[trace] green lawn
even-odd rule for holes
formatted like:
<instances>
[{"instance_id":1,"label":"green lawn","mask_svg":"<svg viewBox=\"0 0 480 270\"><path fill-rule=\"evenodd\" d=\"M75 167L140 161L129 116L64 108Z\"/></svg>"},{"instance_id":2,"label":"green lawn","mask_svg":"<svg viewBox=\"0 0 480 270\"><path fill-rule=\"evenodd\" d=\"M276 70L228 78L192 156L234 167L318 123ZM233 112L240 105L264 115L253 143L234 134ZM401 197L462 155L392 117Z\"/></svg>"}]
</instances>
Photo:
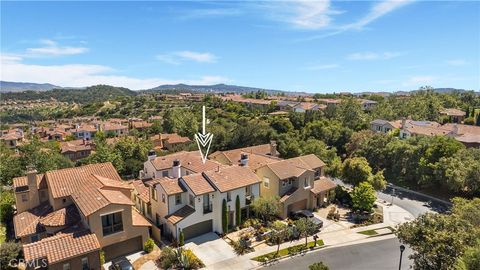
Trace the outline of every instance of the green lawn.
<instances>
[{"instance_id":1,"label":"green lawn","mask_svg":"<svg viewBox=\"0 0 480 270\"><path fill-rule=\"evenodd\" d=\"M371 236L379 234L375 231L378 230L387 228L388 229L392 232L395 232L395 229L389 226L385 227L376 229L368 230L357 232L357 233L366 235Z\"/></svg>"},{"instance_id":2,"label":"green lawn","mask_svg":"<svg viewBox=\"0 0 480 270\"><path fill-rule=\"evenodd\" d=\"M252 258L252 260L263 262L267 260L292 254L292 255L306 249L304 244L299 244L301 245L296 245L288 248L280 249L278 253L274 252L269 253ZM315 243L316 242L312 241L307 243L307 249L309 248L313 248ZM324 244L323 240L317 240L317 246L323 246Z\"/></svg>"}]
</instances>

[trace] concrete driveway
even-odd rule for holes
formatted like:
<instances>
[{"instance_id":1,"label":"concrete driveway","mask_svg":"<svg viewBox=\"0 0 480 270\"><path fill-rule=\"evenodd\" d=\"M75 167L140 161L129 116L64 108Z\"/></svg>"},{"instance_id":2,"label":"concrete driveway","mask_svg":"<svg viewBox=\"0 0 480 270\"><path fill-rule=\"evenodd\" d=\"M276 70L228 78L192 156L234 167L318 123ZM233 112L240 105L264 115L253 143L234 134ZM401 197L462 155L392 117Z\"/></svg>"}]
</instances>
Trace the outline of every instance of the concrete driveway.
<instances>
[{"instance_id":1,"label":"concrete driveway","mask_svg":"<svg viewBox=\"0 0 480 270\"><path fill-rule=\"evenodd\" d=\"M203 235L190 239L186 242L184 247L189 249L193 251L198 258L200 258L205 265L207 269L209 265L217 264L216 263L237 257L232 247L222 239L218 235L214 233L208 233Z\"/></svg>"}]
</instances>

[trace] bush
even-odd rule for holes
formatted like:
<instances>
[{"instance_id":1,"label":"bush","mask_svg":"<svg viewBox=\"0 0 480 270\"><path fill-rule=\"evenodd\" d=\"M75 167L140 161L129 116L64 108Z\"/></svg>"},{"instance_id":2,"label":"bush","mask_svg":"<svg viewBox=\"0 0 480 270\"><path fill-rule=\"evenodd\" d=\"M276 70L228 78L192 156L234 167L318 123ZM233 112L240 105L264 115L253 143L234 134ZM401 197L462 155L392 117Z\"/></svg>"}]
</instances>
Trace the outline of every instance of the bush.
<instances>
[{"instance_id":1,"label":"bush","mask_svg":"<svg viewBox=\"0 0 480 270\"><path fill-rule=\"evenodd\" d=\"M315 263L309 266L309 270L327 270L329 269L325 264L324 266L323 262L318 262L316 263Z\"/></svg>"},{"instance_id":2,"label":"bush","mask_svg":"<svg viewBox=\"0 0 480 270\"><path fill-rule=\"evenodd\" d=\"M153 240L154 239L148 238L145 242L143 246L144 251L148 253L152 252L154 248L155 244Z\"/></svg>"},{"instance_id":3,"label":"bush","mask_svg":"<svg viewBox=\"0 0 480 270\"><path fill-rule=\"evenodd\" d=\"M159 258L160 265L162 269L168 269L173 267L176 263L177 259L176 255L174 251L175 250L170 247L165 247L161 250L161 254Z\"/></svg>"},{"instance_id":4,"label":"bush","mask_svg":"<svg viewBox=\"0 0 480 270\"><path fill-rule=\"evenodd\" d=\"M179 241L179 246L183 246L184 244L185 239L183 229L181 232L180 230Z\"/></svg>"},{"instance_id":5,"label":"bush","mask_svg":"<svg viewBox=\"0 0 480 270\"><path fill-rule=\"evenodd\" d=\"M100 250L100 256L99 254L100 258L100 263L101 265L105 264L105 252L102 250Z\"/></svg>"},{"instance_id":6,"label":"bush","mask_svg":"<svg viewBox=\"0 0 480 270\"><path fill-rule=\"evenodd\" d=\"M189 269L198 269L204 266L203 262L190 250L181 248L175 249L168 247L163 248L159 259L159 263L162 269L168 269L175 268L188 270Z\"/></svg>"},{"instance_id":7,"label":"bush","mask_svg":"<svg viewBox=\"0 0 480 270\"><path fill-rule=\"evenodd\" d=\"M242 255L251 251L250 245L247 239L243 238L240 238L240 239L236 241L232 241L231 243L237 255Z\"/></svg>"},{"instance_id":8,"label":"bush","mask_svg":"<svg viewBox=\"0 0 480 270\"><path fill-rule=\"evenodd\" d=\"M11 267L10 268L9 263L11 260L18 259L21 255L22 248L21 244L13 242L4 242L0 247L0 264L2 267L2 269L18 269L15 267Z\"/></svg>"}]
</instances>

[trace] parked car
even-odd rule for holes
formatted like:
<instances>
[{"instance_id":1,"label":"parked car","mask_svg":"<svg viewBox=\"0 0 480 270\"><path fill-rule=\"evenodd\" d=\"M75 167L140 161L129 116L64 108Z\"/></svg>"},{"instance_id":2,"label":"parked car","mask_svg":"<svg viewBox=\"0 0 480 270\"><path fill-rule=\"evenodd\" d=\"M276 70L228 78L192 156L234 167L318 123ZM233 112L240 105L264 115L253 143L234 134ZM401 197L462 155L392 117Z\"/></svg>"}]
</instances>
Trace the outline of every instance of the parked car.
<instances>
[{"instance_id":1,"label":"parked car","mask_svg":"<svg viewBox=\"0 0 480 270\"><path fill-rule=\"evenodd\" d=\"M293 220L297 220L301 218L307 218L311 220L317 225L317 226L319 230L322 226L323 228L323 221L314 216L312 212L307 210L300 210L292 213L292 218Z\"/></svg>"},{"instance_id":2,"label":"parked car","mask_svg":"<svg viewBox=\"0 0 480 270\"><path fill-rule=\"evenodd\" d=\"M120 258L112 261L112 265L109 268L109 270L134 270L133 266L128 259L124 258Z\"/></svg>"}]
</instances>

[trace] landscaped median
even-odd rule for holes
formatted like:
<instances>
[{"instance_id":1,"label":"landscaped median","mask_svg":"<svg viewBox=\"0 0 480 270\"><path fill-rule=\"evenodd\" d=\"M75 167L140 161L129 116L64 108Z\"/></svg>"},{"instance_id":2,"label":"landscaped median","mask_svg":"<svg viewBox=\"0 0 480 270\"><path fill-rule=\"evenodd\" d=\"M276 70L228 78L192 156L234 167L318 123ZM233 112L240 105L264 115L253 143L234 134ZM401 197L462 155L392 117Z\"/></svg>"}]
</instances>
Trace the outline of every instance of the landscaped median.
<instances>
[{"instance_id":1,"label":"landscaped median","mask_svg":"<svg viewBox=\"0 0 480 270\"><path fill-rule=\"evenodd\" d=\"M382 235L393 233L395 232L395 229L389 226L386 226L388 227L384 227L375 229L366 230L357 232L357 233L369 236L373 236ZM382 232L385 230L387 232Z\"/></svg>"},{"instance_id":2,"label":"landscaped median","mask_svg":"<svg viewBox=\"0 0 480 270\"><path fill-rule=\"evenodd\" d=\"M309 249L313 249L316 247L320 247L324 246L324 244L323 240L317 240L315 246L315 241L308 242L306 246L304 245L306 244L301 244L284 248L279 250L278 253L276 251L272 252L252 258L252 260L254 260L260 262L267 262L273 259L278 259L283 257L292 256L297 254L308 250Z\"/></svg>"}]
</instances>

